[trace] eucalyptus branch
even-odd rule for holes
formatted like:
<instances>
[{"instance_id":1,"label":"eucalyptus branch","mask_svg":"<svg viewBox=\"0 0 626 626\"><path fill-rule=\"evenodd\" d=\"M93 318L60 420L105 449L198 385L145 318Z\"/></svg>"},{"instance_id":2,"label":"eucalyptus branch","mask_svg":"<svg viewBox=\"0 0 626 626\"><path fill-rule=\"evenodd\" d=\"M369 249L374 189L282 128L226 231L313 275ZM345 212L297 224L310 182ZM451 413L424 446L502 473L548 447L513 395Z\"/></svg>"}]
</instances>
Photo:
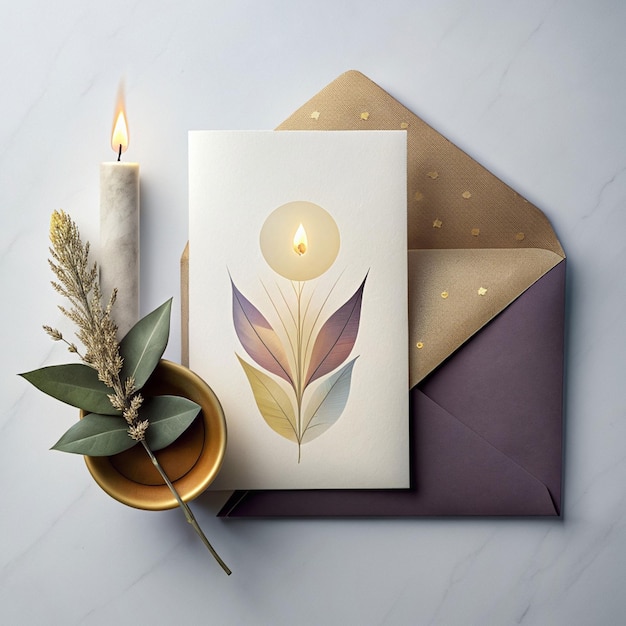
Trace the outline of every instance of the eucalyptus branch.
<instances>
[{"instance_id":1,"label":"eucalyptus branch","mask_svg":"<svg viewBox=\"0 0 626 626\"><path fill-rule=\"evenodd\" d=\"M53 340L66 343L70 352L77 354L84 364L97 371L98 379L114 393L108 394L108 399L115 411L120 411L128 426L127 433L130 438L141 444L197 534L225 572L230 575L231 571L218 555L204 534L188 505L183 500L159 463L146 440L146 432L150 425L149 419L142 419L141 410L144 399L137 388L134 375L122 380L123 359L120 353L120 345L117 340L117 326L112 317L112 309L118 292L114 291L103 309L97 264L89 265L89 243L83 245L77 226L63 211L56 211L52 214L50 226L50 239L51 243L49 264L57 280L52 282L53 289L69 301L69 309L59 306L63 314L78 326L76 336L85 349L81 353L74 343L68 342L60 331L49 326L42 327ZM158 361L163 352L167 339L165 335ZM146 377L137 386L142 387Z\"/></svg>"}]
</instances>

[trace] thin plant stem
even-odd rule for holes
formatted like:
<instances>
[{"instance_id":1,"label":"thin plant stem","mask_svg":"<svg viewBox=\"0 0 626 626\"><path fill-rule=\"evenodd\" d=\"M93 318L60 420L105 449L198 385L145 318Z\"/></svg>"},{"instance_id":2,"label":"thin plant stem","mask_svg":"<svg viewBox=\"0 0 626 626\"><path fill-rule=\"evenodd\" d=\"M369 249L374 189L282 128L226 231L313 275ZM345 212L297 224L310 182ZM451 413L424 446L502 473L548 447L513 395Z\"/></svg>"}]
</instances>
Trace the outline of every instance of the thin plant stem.
<instances>
[{"instance_id":1,"label":"thin plant stem","mask_svg":"<svg viewBox=\"0 0 626 626\"><path fill-rule=\"evenodd\" d=\"M297 403L298 447L298 463L300 463L301 457L301 450L303 433L302 430L302 402L304 390L303 387L304 369L303 352L302 354L303 342L303 323L301 306L301 302L304 283L299 281L295 290L297 298L297 325L296 334L297 356L297 388L296 397Z\"/></svg>"},{"instance_id":2,"label":"thin plant stem","mask_svg":"<svg viewBox=\"0 0 626 626\"><path fill-rule=\"evenodd\" d=\"M212 546L199 525L187 503L183 501L176 489L164 471L158 460L144 439L141 442L153 464L176 499L180 507L183 511L189 524L192 526L210 552L222 568L227 575L231 575L231 571Z\"/></svg>"},{"instance_id":3,"label":"thin plant stem","mask_svg":"<svg viewBox=\"0 0 626 626\"><path fill-rule=\"evenodd\" d=\"M328 293L324 299L319 309L317 314L314 319L310 329L306 343L305 350L305 359L308 354L309 350L309 345L312 338L315 328L324 308L326 305L332 293L340 279L343 274L343 270L337 278L331 287ZM305 313L305 317L308 310L308 304Z\"/></svg>"},{"instance_id":4,"label":"thin plant stem","mask_svg":"<svg viewBox=\"0 0 626 626\"><path fill-rule=\"evenodd\" d=\"M296 362L296 353L292 338L285 321L265 284L261 282L268 298L273 307L276 314L282 326L289 344L294 363ZM288 311L295 325L295 319L291 310L279 286L277 286L280 294L287 307ZM293 380L290 382L295 392L295 384Z\"/></svg>"}]
</instances>

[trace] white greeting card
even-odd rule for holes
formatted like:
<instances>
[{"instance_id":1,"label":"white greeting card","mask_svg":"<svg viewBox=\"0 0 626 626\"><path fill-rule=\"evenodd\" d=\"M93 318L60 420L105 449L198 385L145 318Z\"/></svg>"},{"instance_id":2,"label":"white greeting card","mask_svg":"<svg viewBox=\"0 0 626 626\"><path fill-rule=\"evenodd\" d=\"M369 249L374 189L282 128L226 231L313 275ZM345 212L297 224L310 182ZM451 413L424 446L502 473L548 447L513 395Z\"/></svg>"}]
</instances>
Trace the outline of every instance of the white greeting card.
<instances>
[{"instance_id":1,"label":"white greeting card","mask_svg":"<svg viewBox=\"0 0 626 626\"><path fill-rule=\"evenodd\" d=\"M409 486L406 202L406 134L401 131L192 131L189 136L189 365L214 389L225 411L228 435L225 461L212 489L347 488L400 488Z\"/></svg>"}]
</instances>

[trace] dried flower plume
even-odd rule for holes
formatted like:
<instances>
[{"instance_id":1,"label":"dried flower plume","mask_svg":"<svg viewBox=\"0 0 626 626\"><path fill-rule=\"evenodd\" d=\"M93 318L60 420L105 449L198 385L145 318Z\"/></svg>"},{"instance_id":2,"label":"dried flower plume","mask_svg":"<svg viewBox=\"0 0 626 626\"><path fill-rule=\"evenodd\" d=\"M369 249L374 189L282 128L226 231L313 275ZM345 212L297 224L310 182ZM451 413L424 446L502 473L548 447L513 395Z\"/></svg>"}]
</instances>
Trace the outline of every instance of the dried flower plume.
<instances>
[{"instance_id":1,"label":"dried flower plume","mask_svg":"<svg viewBox=\"0 0 626 626\"><path fill-rule=\"evenodd\" d=\"M113 407L121 411L129 426L128 435L136 441L144 440L148 422L139 420L139 409L143 401L142 395L135 393L135 383L131 377L122 382L120 375L123 364L117 339L117 327L111 315L116 298L116 289L111 293L106 306L102 307L102 296L99 283L97 263L89 264L89 243L83 244L77 226L63 210L53 212L50 223L50 255L49 264L57 280L52 282L53 288L69 301L69 308L58 307L77 327L76 336L84 347L83 355L74 344L66 341L60 331L45 325L44 329L53 340L67 343L69 351L78 354L83 362L97 371L99 379L114 392L109 397Z\"/></svg>"}]
</instances>

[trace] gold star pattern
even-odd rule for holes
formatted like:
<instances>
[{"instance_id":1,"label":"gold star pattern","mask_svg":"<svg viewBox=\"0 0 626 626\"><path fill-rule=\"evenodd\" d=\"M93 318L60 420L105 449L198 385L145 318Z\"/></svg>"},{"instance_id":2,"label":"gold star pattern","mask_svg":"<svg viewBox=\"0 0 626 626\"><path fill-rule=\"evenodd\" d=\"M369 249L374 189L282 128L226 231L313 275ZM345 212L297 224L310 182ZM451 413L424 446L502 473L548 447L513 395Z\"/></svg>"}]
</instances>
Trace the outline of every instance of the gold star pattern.
<instances>
[{"instance_id":1,"label":"gold star pattern","mask_svg":"<svg viewBox=\"0 0 626 626\"><path fill-rule=\"evenodd\" d=\"M310 115L311 118L315 120L318 120L320 116L320 112L316 110L317 111L313 111Z\"/></svg>"},{"instance_id":2,"label":"gold star pattern","mask_svg":"<svg viewBox=\"0 0 626 626\"><path fill-rule=\"evenodd\" d=\"M433 228L441 228L442 226L442 221L439 219L435 219L433 222Z\"/></svg>"},{"instance_id":3,"label":"gold star pattern","mask_svg":"<svg viewBox=\"0 0 626 626\"><path fill-rule=\"evenodd\" d=\"M407 129L409 126L409 124L405 122L403 122L400 124L400 128L403 129Z\"/></svg>"},{"instance_id":4,"label":"gold star pattern","mask_svg":"<svg viewBox=\"0 0 626 626\"><path fill-rule=\"evenodd\" d=\"M461 194L463 198L467 199L471 198L472 195L470 191L465 191Z\"/></svg>"},{"instance_id":5,"label":"gold star pattern","mask_svg":"<svg viewBox=\"0 0 626 626\"><path fill-rule=\"evenodd\" d=\"M415 201L419 201L423 200L424 196L420 191L416 191L414 195L414 199Z\"/></svg>"},{"instance_id":6,"label":"gold star pattern","mask_svg":"<svg viewBox=\"0 0 626 626\"><path fill-rule=\"evenodd\" d=\"M478 228L473 228L471 231L472 236L477 237L478 237L480 233L480 229Z\"/></svg>"},{"instance_id":7,"label":"gold star pattern","mask_svg":"<svg viewBox=\"0 0 626 626\"><path fill-rule=\"evenodd\" d=\"M419 341L416 344L416 348L421 350L424 346L423 342Z\"/></svg>"},{"instance_id":8,"label":"gold star pattern","mask_svg":"<svg viewBox=\"0 0 626 626\"><path fill-rule=\"evenodd\" d=\"M360 116L361 120L368 120L370 115L369 112L362 112Z\"/></svg>"},{"instance_id":9,"label":"gold star pattern","mask_svg":"<svg viewBox=\"0 0 626 626\"><path fill-rule=\"evenodd\" d=\"M443 299L447 299L449 297L449 293L447 291L443 291L441 294L441 298Z\"/></svg>"},{"instance_id":10,"label":"gold star pattern","mask_svg":"<svg viewBox=\"0 0 626 626\"><path fill-rule=\"evenodd\" d=\"M485 288L481 286L478 290L477 292L479 296L483 296L486 295L487 291L488 291L487 288Z\"/></svg>"},{"instance_id":11,"label":"gold star pattern","mask_svg":"<svg viewBox=\"0 0 626 626\"><path fill-rule=\"evenodd\" d=\"M439 177L439 173L436 171L432 171L427 173L427 176L433 180L435 180Z\"/></svg>"},{"instance_id":12,"label":"gold star pattern","mask_svg":"<svg viewBox=\"0 0 626 626\"><path fill-rule=\"evenodd\" d=\"M525 234L522 232L518 232L515 236L515 238L516 240L521 242L522 241L525 239Z\"/></svg>"}]
</instances>

